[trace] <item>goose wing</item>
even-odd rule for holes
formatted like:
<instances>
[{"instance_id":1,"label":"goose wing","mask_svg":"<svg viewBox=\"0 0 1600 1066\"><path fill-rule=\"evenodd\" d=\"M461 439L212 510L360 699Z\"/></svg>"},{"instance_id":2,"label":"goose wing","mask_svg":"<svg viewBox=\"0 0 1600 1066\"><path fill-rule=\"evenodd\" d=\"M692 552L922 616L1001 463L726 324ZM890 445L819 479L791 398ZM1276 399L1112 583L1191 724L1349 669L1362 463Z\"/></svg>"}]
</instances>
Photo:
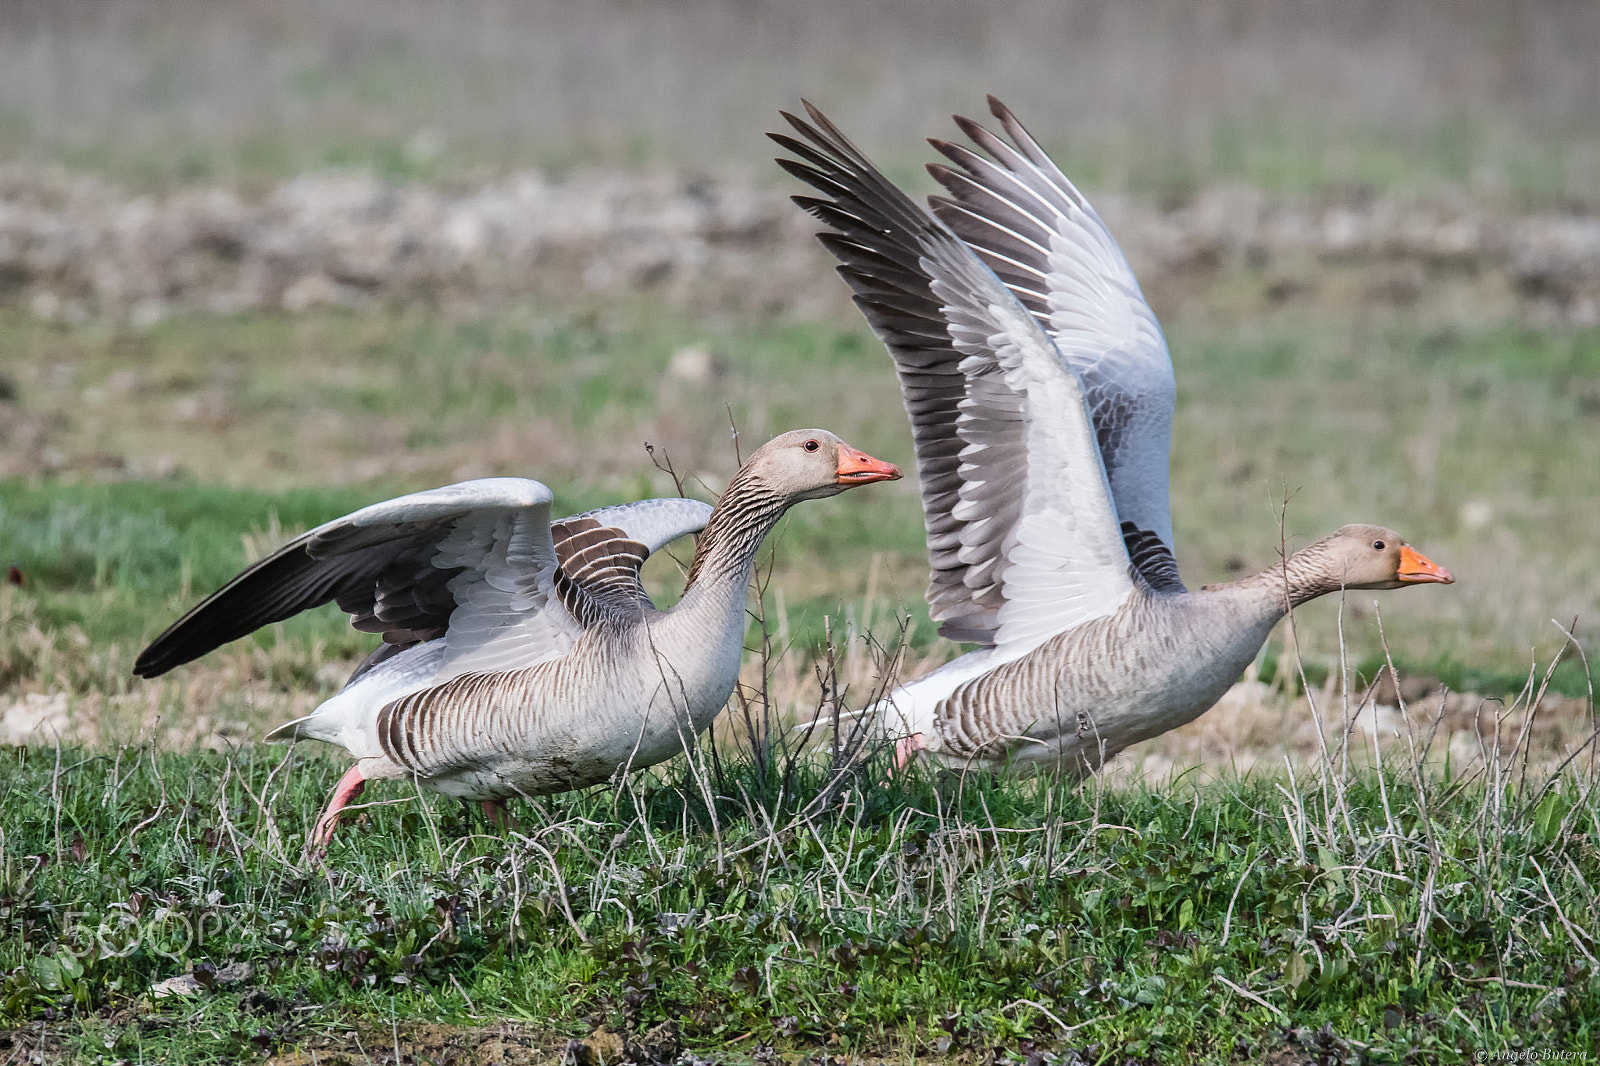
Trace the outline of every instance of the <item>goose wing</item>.
<instances>
[{"instance_id":1,"label":"goose wing","mask_svg":"<svg viewBox=\"0 0 1600 1066\"><path fill-rule=\"evenodd\" d=\"M561 521L566 522L578 518L592 519L601 525L618 529L626 537L643 545L649 554L656 552L676 538L701 531L709 520L713 506L704 502L682 497L672 497L640 500L591 510ZM561 548L561 536L553 534L557 550Z\"/></svg>"},{"instance_id":2,"label":"goose wing","mask_svg":"<svg viewBox=\"0 0 1600 1066\"><path fill-rule=\"evenodd\" d=\"M170 627L137 658L135 674L153 677L267 624L329 602L337 602L359 630L383 634L385 644L357 671L358 675L404 647L444 636L443 676L505 663L523 665L556 655L569 648L583 625L556 596L557 556L549 521L550 489L535 480L492 477L460 483L375 504L315 528L252 565ZM703 526L706 504L682 501L648 501L611 509L624 537L636 534L645 555L668 538ZM571 583L580 597L583 584Z\"/></svg>"},{"instance_id":3,"label":"goose wing","mask_svg":"<svg viewBox=\"0 0 1600 1066\"><path fill-rule=\"evenodd\" d=\"M891 184L820 112L807 103L810 122L784 114L801 138L771 135L799 159L779 159L780 164L824 195L795 199L832 229L821 237L854 290L856 301L896 361L914 427L933 571L929 592L930 611L946 633L1022 651L1061 631L1114 611L1133 589L1132 574L1082 387L1038 322L975 252Z\"/></svg>"},{"instance_id":4,"label":"goose wing","mask_svg":"<svg viewBox=\"0 0 1600 1066\"><path fill-rule=\"evenodd\" d=\"M987 100L1006 137L998 136L972 120L956 116L958 126L981 152L939 140L929 142L955 165L927 168L950 196L929 198L934 213L977 253L1049 333L1059 353L1081 381L1125 538L1137 569L1154 589L1183 591L1174 556L1168 487L1170 439L1176 392L1172 364L1160 326L1120 248L1099 216L1004 104L992 96Z\"/></svg>"},{"instance_id":5,"label":"goose wing","mask_svg":"<svg viewBox=\"0 0 1600 1066\"><path fill-rule=\"evenodd\" d=\"M643 587L640 570L648 556L674 538L703 529L713 508L699 501L681 498L645 500L596 510L555 522L551 531L558 562L556 588L567 611L588 627L604 617L634 622L654 606Z\"/></svg>"},{"instance_id":6,"label":"goose wing","mask_svg":"<svg viewBox=\"0 0 1600 1066\"><path fill-rule=\"evenodd\" d=\"M159 636L135 661L135 674L153 677L266 625L329 602L337 602L357 630L382 634L386 645L402 647L446 635L459 608L496 601L525 611L543 607L545 590L538 576L556 565L549 532L550 489L535 480L492 478L459 483L374 504L315 528L250 566Z\"/></svg>"},{"instance_id":7,"label":"goose wing","mask_svg":"<svg viewBox=\"0 0 1600 1066\"><path fill-rule=\"evenodd\" d=\"M639 569L648 556L673 538L702 529L712 508L699 501L679 498L648 500L594 510L543 527L552 556L530 571L508 537L492 544L478 565L452 581L461 607L445 635L446 654L435 680L442 681L466 673L526 667L568 650L582 631L604 619L636 622L651 605L639 579ZM537 602L528 592L537 587ZM441 561L452 562L441 550Z\"/></svg>"}]
</instances>

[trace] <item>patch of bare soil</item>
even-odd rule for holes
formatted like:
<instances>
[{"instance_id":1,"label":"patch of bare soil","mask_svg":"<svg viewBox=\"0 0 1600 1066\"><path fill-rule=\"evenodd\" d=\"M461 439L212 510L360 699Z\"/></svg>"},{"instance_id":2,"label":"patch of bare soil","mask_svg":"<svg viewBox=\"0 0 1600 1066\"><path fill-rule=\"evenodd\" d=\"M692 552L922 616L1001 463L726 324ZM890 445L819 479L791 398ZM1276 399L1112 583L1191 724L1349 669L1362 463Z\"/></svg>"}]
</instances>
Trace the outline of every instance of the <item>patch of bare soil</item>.
<instances>
[{"instance_id":1,"label":"patch of bare soil","mask_svg":"<svg viewBox=\"0 0 1600 1066\"><path fill-rule=\"evenodd\" d=\"M507 296L648 291L701 310L789 313L807 317L844 305L842 288L812 234L815 227L778 186L684 172L595 170L559 179L531 170L473 187L445 189L345 172L304 174L253 200L224 188L190 188L159 198L134 195L104 180L14 166L0 171L0 297L54 320L113 314L149 322L180 306L221 312L270 307L289 312L389 298L479 302ZM1600 321L1600 215L1590 204L1522 213L1495 199L1460 195L1385 196L1337 190L1311 195L1279 195L1223 186L1168 200L1093 194L1159 313L1179 312L1194 298L1255 310L1291 302L1352 309L1378 305L1589 324Z\"/></svg>"},{"instance_id":2,"label":"patch of bare soil","mask_svg":"<svg viewBox=\"0 0 1600 1066\"><path fill-rule=\"evenodd\" d=\"M511 1022L477 1029L438 1024L397 1025L388 1029L356 1029L307 1040L291 1051L277 1052L266 1060L268 1066L459 1066L663 1066L720 1066L725 1057L719 1053L707 1058L686 1047L675 1025L667 1021L642 1033L618 1032L602 1026L582 1039L563 1039ZM772 1066L807 1060L819 1066L845 1062L826 1055L780 1054L769 1046L759 1045L747 1052L732 1052L726 1059ZM852 1055L851 1066L867 1066L889 1060Z\"/></svg>"},{"instance_id":3,"label":"patch of bare soil","mask_svg":"<svg viewBox=\"0 0 1600 1066\"><path fill-rule=\"evenodd\" d=\"M59 1033L45 1021L38 1021L11 1031L0 1032L0 1066L30 1066L60 1061L62 1039Z\"/></svg>"},{"instance_id":4,"label":"patch of bare soil","mask_svg":"<svg viewBox=\"0 0 1600 1066\"><path fill-rule=\"evenodd\" d=\"M719 1066L748 1063L758 1066L892 1066L918 1061L933 1066L990 1066L1010 1060L1001 1049L973 1049L933 1053L853 1050L841 1055L818 1049L781 1051L761 1042L747 1049L702 1053L688 1048L672 1022L665 1022L642 1033L618 1032L601 1026L583 1039L559 1039L511 1022L477 1029L435 1024L398 1025L387 1031L378 1028L346 1031L309 1040L288 1052L276 1052L266 1060L267 1066L493 1066L666 1066ZM1084 1066L1089 1060L1068 1048L1044 1057L1026 1040L1018 1049L1019 1058L1032 1066Z\"/></svg>"},{"instance_id":5,"label":"patch of bare soil","mask_svg":"<svg viewBox=\"0 0 1600 1066\"><path fill-rule=\"evenodd\" d=\"M511 1066L555 1064L571 1061L568 1043L584 1046L581 1042L564 1040L511 1022L480 1028L468 1028L432 1023L409 1023L388 1029L367 1028L320 1035L298 1043L291 1049L274 1052L265 1060L271 1066L405 1066L425 1064L441 1066ZM619 1058L609 1060L607 1065L624 1061Z\"/></svg>"},{"instance_id":6,"label":"patch of bare soil","mask_svg":"<svg viewBox=\"0 0 1600 1066\"><path fill-rule=\"evenodd\" d=\"M1298 773L1316 767L1326 751L1337 765L1419 765L1459 776L1496 761L1503 765L1514 757L1548 773L1570 757L1580 769L1599 756L1593 745L1596 722L1588 700L1549 693L1523 699L1505 700L1449 691L1435 681L1420 677L1403 677L1398 693L1387 677L1367 691L1340 692L1336 679L1320 689L1295 697L1249 676L1232 687L1214 707L1192 723L1129 749L1106 765L1105 776L1116 781L1144 780L1154 786L1196 769L1205 777L1225 773L1282 773L1287 763Z\"/></svg>"}]
</instances>

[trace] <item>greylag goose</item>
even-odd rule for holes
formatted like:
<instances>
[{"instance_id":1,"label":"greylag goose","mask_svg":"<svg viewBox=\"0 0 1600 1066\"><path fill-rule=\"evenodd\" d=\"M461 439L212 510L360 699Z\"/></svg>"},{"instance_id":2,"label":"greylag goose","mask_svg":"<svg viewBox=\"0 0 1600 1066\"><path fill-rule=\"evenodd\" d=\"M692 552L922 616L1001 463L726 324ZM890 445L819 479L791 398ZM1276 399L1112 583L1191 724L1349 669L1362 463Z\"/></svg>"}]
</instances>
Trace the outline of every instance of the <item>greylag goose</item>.
<instances>
[{"instance_id":1,"label":"greylag goose","mask_svg":"<svg viewBox=\"0 0 1600 1066\"><path fill-rule=\"evenodd\" d=\"M506 821L503 800L578 788L605 781L621 768L643 768L670 758L709 725L735 688L743 647L747 593L759 544L790 506L900 475L896 467L860 452L824 430L785 432L756 451L734 476L715 508L687 499L647 499L550 522L551 491L538 481L504 477L470 481L378 503L313 529L247 569L175 623L137 658L135 674L153 677L268 623L334 600L360 630L383 633L384 643L341 690L311 713L274 732L336 743L355 757L314 829L307 850L324 849L344 808L373 778L407 778L440 793L480 801L495 822ZM640 567L650 554L678 536L701 530L683 598L669 611L657 611L641 585Z\"/></svg>"},{"instance_id":2,"label":"greylag goose","mask_svg":"<svg viewBox=\"0 0 1600 1066\"><path fill-rule=\"evenodd\" d=\"M932 573L926 597L945 636L985 645L902 687L869 711L900 735L896 766L920 752L950 766L1053 765L1074 772L1091 772L1122 748L1191 721L1212 706L1247 667L1287 610L1332 591L1452 582L1451 575L1383 526L1349 524L1251 577L1190 592L1182 585L1174 557L1168 497L1168 452L1175 395L1172 365L1158 324L1120 250L1100 218L1004 106L989 98L1009 142L967 119L955 120L984 154L944 142L931 142L956 165L928 168L950 196L931 198L932 216L889 182L822 113L807 103L810 122L784 114L800 136L770 135L796 157L778 162L823 195L794 197L830 229L819 235L894 362L912 425Z\"/></svg>"}]
</instances>

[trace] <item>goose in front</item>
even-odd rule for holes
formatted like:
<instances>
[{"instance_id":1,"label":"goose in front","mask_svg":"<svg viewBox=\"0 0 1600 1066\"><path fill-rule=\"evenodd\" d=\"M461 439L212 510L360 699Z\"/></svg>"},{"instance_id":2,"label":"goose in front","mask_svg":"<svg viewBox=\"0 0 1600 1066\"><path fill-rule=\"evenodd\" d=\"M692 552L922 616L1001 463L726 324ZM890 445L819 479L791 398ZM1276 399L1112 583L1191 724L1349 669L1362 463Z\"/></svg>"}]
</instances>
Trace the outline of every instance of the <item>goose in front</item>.
<instances>
[{"instance_id":1,"label":"goose in front","mask_svg":"<svg viewBox=\"0 0 1600 1066\"><path fill-rule=\"evenodd\" d=\"M1244 580L1188 592L1175 562L1168 498L1168 453L1175 395L1172 367L1159 326L1118 246L1096 213L1004 106L989 99L1008 141L966 118L955 120L981 152L936 140L931 143L955 165L929 167L949 196L931 198L932 216L889 182L819 111L807 104L810 121L784 114L799 136L771 135L795 157L778 162L823 195L794 197L829 228L819 235L894 362L913 430L932 574L926 598L943 635L981 647L902 687L868 711L899 735L897 766L921 752L949 766L1051 766L1088 773L1125 747L1189 722L1211 707L1253 660L1275 624L1292 608L1329 592L1451 582L1451 576L1386 527L1350 524Z\"/></svg>"},{"instance_id":2,"label":"goose in front","mask_svg":"<svg viewBox=\"0 0 1600 1066\"><path fill-rule=\"evenodd\" d=\"M858 451L827 431L785 432L757 450L733 477L715 508L689 499L653 499L610 507L550 523L551 490L535 481L508 477L470 481L378 503L315 528L247 569L159 636L134 664L138 676L153 677L268 623L335 600L359 630L381 632L384 642L338 694L275 733L336 743L355 757L314 829L307 850L325 849L343 809L374 778L408 779L440 793L480 801L496 822L506 820L503 800L601 784L620 770L650 766L683 751L724 706L736 683L743 649L747 593L759 545L781 516L798 501L830 497L850 487L900 477L896 467ZM683 598L669 611L656 610L640 582L645 558L674 538L701 530Z\"/></svg>"}]
</instances>

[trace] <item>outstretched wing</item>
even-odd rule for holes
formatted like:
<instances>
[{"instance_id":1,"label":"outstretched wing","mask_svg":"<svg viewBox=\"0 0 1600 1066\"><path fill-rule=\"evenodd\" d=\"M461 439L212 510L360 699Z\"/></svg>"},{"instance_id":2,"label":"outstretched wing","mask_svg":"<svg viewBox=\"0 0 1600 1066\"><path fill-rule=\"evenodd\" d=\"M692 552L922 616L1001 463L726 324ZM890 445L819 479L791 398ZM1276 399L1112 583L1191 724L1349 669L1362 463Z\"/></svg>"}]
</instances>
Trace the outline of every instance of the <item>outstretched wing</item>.
<instances>
[{"instance_id":1,"label":"outstretched wing","mask_svg":"<svg viewBox=\"0 0 1600 1066\"><path fill-rule=\"evenodd\" d=\"M550 490L540 482L513 478L493 478L460 483L375 504L315 528L251 566L176 622L140 654L133 671L141 677L153 677L268 624L331 601L351 615L354 628L382 634L386 643L401 646L442 636L461 602L461 591L484 579L485 569L530 607L541 600L538 575L555 567L549 535Z\"/></svg>"},{"instance_id":2,"label":"outstretched wing","mask_svg":"<svg viewBox=\"0 0 1600 1066\"><path fill-rule=\"evenodd\" d=\"M988 105L1010 141L959 115L957 125L985 155L938 139L929 142L960 169L936 164L927 168L950 196L929 198L935 214L978 254L1049 333L1058 351L1081 381L1128 548L1142 576L1155 589L1182 591L1174 556L1168 489L1170 438L1176 391L1172 366L1162 332L1126 260L1102 219L1004 105L991 95Z\"/></svg>"},{"instance_id":3,"label":"outstretched wing","mask_svg":"<svg viewBox=\"0 0 1600 1066\"><path fill-rule=\"evenodd\" d=\"M564 597L556 597L558 549L549 520L550 490L536 480L493 478L460 483L375 504L311 530L247 569L160 635L136 660L135 674L151 678L265 625L329 602L337 602L358 629L382 634L385 642L356 672L357 677L404 647L445 636L441 676L511 665L529 665L567 650L585 623ZM661 499L622 504L563 521L613 525L640 561L671 539L704 527L710 505L687 499ZM586 603L583 574L566 582L573 604Z\"/></svg>"},{"instance_id":4,"label":"outstretched wing","mask_svg":"<svg viewBox=\"0 0 1600 1066\"><path fill-rule=\"evenodd\" d=\"M822 133L800 122L796 128L810 140L817 136L817 148L782 134L769 135L801 160L777 159L780 166L824 194L824 198L797 196L793 200L832 229L818 234L819 240L841 263L838 270L854 292L854 299L893 360L911 426L921 491L931 574L926 594L931 616L953 639L989 641L1003 599L997 569L1001 561L1001 541L1013 522L1020 495L1008 495L989 511L989 521L959 519L955 514L966 481L968 490L1000 481L1021 461L1019 441L1008 454L992 449L967 456L968 475L962 473L964 442L956 431L968 385L931 281L921 262L917 234L928 216L873 170L851 149L837 160Z\"/></svg>"},{"instance_id":5,"label":"outstretched wing","mask_svg":"<svg viewBox=\"0 0 1600 1066\"><path fill-rule=\"evenodd\" d=\"M795 198L833 230L821 240L843 262L840 270L897 365L907 395L923 477L925 513L933 568L929 606L946 633L995 643L1009 650L1026 649L1063 630L1114 611L1133 589L1132 573L1081 386L1037 321L969 247L892 185L819 111L807 104L811 123L784 115L804 140L773 134L774 140L800 158L778 162L825 196Z\"/></svg>"}]
</instances>

